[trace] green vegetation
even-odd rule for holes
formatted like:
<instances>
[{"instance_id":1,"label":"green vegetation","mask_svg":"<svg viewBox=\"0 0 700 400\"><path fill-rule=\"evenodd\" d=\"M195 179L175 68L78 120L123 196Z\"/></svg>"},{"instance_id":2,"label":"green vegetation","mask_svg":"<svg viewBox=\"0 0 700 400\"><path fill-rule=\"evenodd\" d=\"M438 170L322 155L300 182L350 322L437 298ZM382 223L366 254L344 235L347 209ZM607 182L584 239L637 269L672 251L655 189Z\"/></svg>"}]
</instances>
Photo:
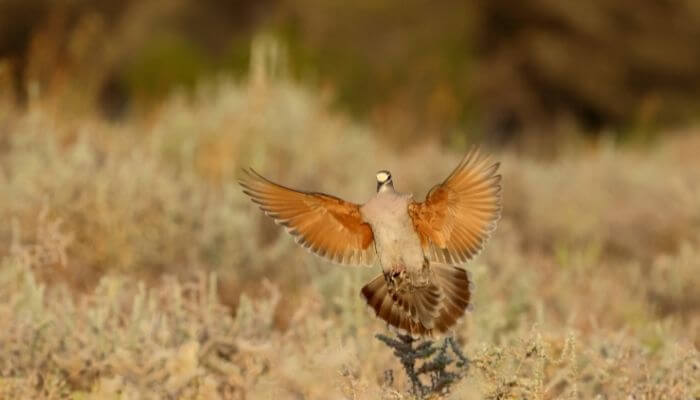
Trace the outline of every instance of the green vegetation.
<instances>
[{"instance_id":1,"label":"green vegetation","mask_svg":"<svg viewBox=\"0 0 700 400\"><path fill-rule=\"evenodd\" d=\"M217 1L100 0L88 1L6 0L0 3L0 62L9 63L10 86L0 88L14 93L17 104L25 105L38 92L81 98L66 101L79 110L94 108L113 118L143 111L144 104L154 108L173 91L192 87L198 79L226 75L241 78L248 67L249 42L260 33L272 34L285 46L291 77L319 87L336 106L385 133L415 140L426 137L446 143L484 138L494 143L513 143L526 148L555 150L552 140L566 134L598 137L603 133L625 141L644 142L698 120L700 84L700 4L695 0L644 2L632 0L589 0L583 5L551 0L513 4L509 1L445 0L438 3L418 0L386 1L267 0Z\"/></svg>"},{"instance_id":2,"label":"green vegetation","mask_svg":"<svg viewBox=\"0 0 700 400\"><path fill-rule=\"evenodd\" d=\"M205 56L197 46L184 38L171 35L161 35L154 38L150 38L137 53L133 56L133 60L127 69L126 78L129 87L140 92L139 96L162 98L176 85L192 88L200 77L207 74L209 68L205 63Z\"/></svg>"}]
</instances>

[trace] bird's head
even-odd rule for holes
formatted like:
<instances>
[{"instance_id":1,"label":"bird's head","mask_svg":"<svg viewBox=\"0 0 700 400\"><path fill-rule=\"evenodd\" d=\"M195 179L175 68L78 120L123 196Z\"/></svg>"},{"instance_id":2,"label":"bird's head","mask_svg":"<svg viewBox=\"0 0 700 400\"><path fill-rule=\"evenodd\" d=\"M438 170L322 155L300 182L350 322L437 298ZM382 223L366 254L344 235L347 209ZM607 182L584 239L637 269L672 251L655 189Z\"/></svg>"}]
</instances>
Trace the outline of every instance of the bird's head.
<instances>
[{"instance_id":1,"label":"bird's head","mask_svg":"<svg viewBox=\"0 0 700 400\"><path fill-rule=\"evenodd\" d=\"M387 190L394 191L392 178L391 173L387 170L381 170L376 173L377 185L377 193Z\"/></svg>"}]
</instances>

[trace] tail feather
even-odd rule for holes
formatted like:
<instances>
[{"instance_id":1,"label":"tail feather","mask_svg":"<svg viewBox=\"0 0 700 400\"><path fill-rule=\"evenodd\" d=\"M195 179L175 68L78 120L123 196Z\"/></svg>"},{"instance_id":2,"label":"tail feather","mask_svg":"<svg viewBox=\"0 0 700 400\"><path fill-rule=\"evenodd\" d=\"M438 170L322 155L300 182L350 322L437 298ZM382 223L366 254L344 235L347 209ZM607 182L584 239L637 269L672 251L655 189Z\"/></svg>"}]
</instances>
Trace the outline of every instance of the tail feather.
<instances>
[{"instance_id":1,"label":"tail feather","mask_svg":"<svg viewBox=\"0 0 700 400\"><path fill-rule=\"evenodd\" d=\"M376 316L393 326L406 332L418 334L425 330L424 326L431 326L439 314L439 290L435 287L415 290L410 292L402 293L392 290L387 284L383 275L379 275L362 288L362 293L367 303L374 311Z\"/></svg>"},{"instance_id":2,"label":"tail feather","mask_svg":"<svg viewBox=\"0 0 700 400\"><path fill-rule=\"evenodd\" d=\"M388 292L388 286L384 283L383 276L379 276L371 281L362 288L362 293L367 303L375 312L378 317L387 321L390 318L393 305L393 302Z\"/></svg>"},{"instance_id":3,"label":"tail feather","mask_svg":"<svg viewBox=\"0 0 700 400\"><path fill-rule=\"evenodd\" d=\"M472 289L468 274L464 269L439 263L432 263L430 267L433 272L433 278L431 284L426 287L409 289L404 291L397 291L388 285L383 275L377 276L362 288L362 295L377 317L383 320L393 327L407 334L420 337L445 333L458 322L470 305Z\"/></svg>"},{"instance_id":4,"label":"tail feather","mask_svg":"<svg viewBox=\"0 0 700 400\"><path fill-rule=\"evenodd\" d=\"M459 321L467 309L469 309L473 287L468 274L464 269L447 265L434 263L431 266L435 272L435 278L437 285L443 289L445 299L440 314L435 323L436 330L441 333L445 332Z\"/></svg>"}]
</instances>

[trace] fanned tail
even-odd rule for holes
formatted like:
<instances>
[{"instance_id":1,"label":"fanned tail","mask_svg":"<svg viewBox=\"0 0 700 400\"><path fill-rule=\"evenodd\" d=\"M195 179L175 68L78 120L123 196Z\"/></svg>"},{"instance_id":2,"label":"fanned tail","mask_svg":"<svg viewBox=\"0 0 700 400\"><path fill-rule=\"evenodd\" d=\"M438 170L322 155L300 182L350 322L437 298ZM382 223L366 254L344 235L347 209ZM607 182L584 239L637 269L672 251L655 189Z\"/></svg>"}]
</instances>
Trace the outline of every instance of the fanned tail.
<instances>
[{"instance_id":1,"label":"fanned tail","mask_svg":"<svg viewBox=\"0 0 700 400\"><path fill-rule=\"evenodd\" d=\"M362 295L377 317L383 320L402 333L417 337L430 337L443 334L456 324L468 308L470 303L472 290L470 281L467 272L462 268L436 263L432 263L430 267L433 272L432 283L425 287L408 289L403 291L397 291L388 285L383 275L377 276L362 288Z\"/></svg>"}]
</instances>

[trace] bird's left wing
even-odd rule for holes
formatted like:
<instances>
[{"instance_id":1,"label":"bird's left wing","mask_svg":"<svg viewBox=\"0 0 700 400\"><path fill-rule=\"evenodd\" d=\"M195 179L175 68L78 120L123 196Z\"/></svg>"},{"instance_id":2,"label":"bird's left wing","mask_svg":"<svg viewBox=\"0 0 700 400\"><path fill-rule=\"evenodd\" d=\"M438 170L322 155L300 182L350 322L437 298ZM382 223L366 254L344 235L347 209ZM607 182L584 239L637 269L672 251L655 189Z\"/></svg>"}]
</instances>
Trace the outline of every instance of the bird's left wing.
<instances>
[{"instance_id":1,"label":"bird's left wing","mask_svg":"<svg viewBox=\"0 0 700 400\"><path fill-rule=\"evenodd\" d=\"M239 181L245 192L269 216L277 223L284 226L300 245L320 256L337 263L349 265L372 265L375 255L373 233L369 224L362 220L358 205L327 194L299 191L271 182L253 170L244 170L244 175Z\"/></svg>"},{"instance_id":2,"label":"bird's left wing","mask_svg":"<svg viewBox=\"0 0 700 400\"><path fill-rule=\"evenodd\" d=\"M488 158L481 156L477 149L472 149L444 182L432 188L423 203L414 202L409 204L408 211L421 240L425 253L431 260L456 265L464 263L473 258L482 248L491 233L495 228L501 212L501 196L500 175L495 174L500 164L490 162Z\"/></svg>"}]
</instances>

